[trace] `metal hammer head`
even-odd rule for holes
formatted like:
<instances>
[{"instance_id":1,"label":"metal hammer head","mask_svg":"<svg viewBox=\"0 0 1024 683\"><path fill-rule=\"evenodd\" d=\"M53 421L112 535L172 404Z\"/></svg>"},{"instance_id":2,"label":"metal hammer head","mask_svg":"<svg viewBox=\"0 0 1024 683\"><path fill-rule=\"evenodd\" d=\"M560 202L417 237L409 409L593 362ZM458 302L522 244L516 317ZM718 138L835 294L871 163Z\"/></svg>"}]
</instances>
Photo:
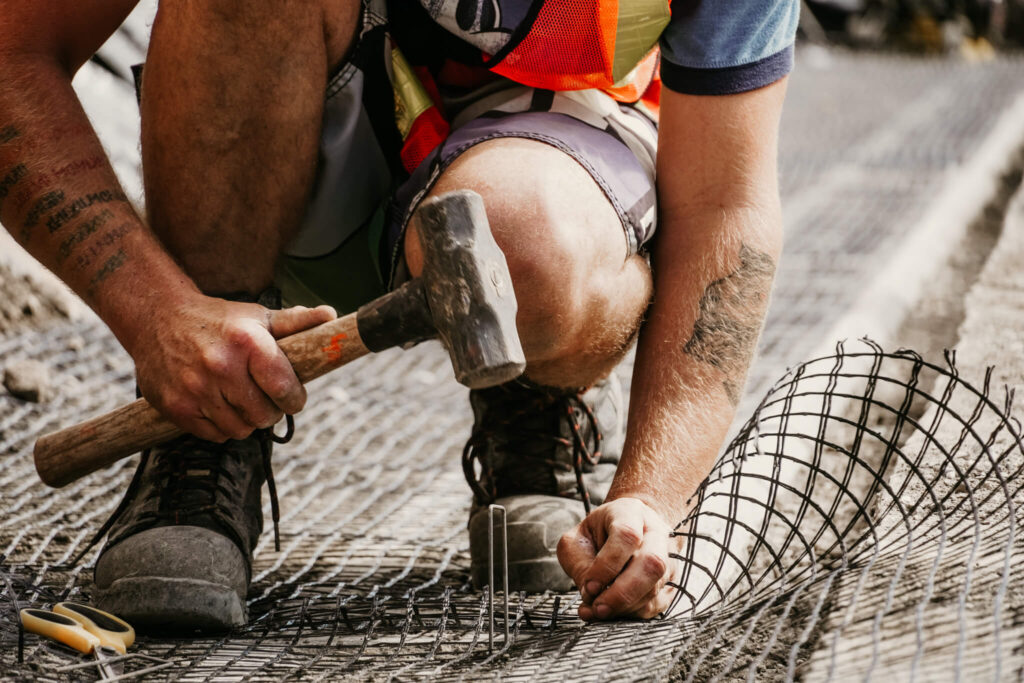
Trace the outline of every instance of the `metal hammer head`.
<instances>
[{"instance_id":1,"label":"metal hammer head","mask_svg":"<svg viewBox=\"0 0 1024 683\"><path fill-rule=\"evenodd\" d=\"M506 260L491 233L482 198L474 191L460 190L423 201L414 216L424 257L421 279L436 331L450 354L456 378L461 383L472 388L493 386L518 377L524 371L526 364L515 322L517 305Z\"/></svg>"}]
</instances>

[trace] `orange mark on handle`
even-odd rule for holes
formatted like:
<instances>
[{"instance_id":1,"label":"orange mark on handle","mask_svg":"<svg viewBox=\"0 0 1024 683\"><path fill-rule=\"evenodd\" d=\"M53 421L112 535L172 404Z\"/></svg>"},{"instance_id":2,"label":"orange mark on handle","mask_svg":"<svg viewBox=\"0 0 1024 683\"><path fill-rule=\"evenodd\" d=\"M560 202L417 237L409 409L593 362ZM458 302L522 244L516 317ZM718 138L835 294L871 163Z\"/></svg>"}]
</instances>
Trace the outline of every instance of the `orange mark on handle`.
<instances>
[{"instance_id":1,"label":"orange mark on handle","mask_svg":"<svg viewBox=\"0 0 1024 683\"><path fill-rule=\"evenodd\" d=\"M334 363L342 359L342 340L348 339L346 333L340 333L335 335L331 339L330 344L322 348L322 349L327 355L329 361Z\"/></svg>"}]
</instances>

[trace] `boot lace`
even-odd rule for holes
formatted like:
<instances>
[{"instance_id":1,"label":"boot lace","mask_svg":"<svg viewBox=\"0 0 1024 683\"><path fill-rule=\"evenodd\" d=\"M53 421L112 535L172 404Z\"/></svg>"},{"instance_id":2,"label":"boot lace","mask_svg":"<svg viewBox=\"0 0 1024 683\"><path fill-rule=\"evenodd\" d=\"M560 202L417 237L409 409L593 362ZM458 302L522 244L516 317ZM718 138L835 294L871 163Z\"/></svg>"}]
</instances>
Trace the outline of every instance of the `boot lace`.
<instances>
[{"instance_id":1,"label":"boot lace","mask_svg":"<svg viewBox=\"0 0 1024 683\"><path fill-rule=\"evenodd\" d=\"M497 395L489 401L486 419L479 420L463 450L462 463L465 476L478 501L489 503L498 497L495 457L487 457L487 453L498 451L506 454L501 475L526 490L531 487L522 483L536 477L536 472L555 470L575 472L576 492L557 492L560 496L570 497L579 496L589 516L591 509L590 495L583 477L586 465L597 466L601 457L602 434L594 411L583 398L585 389L572 394L545 388L531 388L526 396L519 390L507 391L505 396ZM551 430L552 414L558 415L559 423L565 419L570 427L570 438L562 437L559 429ZM553 457L559 448L570 449L568 461ZM589 426L590 439L585 437L585 426ZM476 473L476 462L480 464L480 475Z\"/></svg>"},{"instance_id":2,"label":"boot lace","mask_svg":"<svg viewBox=\"0 0 1024 683\"><path fill-rule=\"evenodd\" d=\"M142 512L139 516L138 526L144 528L158 522L184 523L192 516L206 514L224 519L233 513L221 502L233 494L229 487L236 479L225 466L225 456L221 450L210 446L209 442L187 435L177 439L169 445L154 466L154 473L161 485L154 487L148 495L158 499L156 509ZM260 445L261 459L271 503L275 550L280 552L279 521L280 515L276 487L271 462L271 442L282 444L290 441L294 433L294 422L292 416L286 415L286 435L279 437L270 429L257 430L254 434ZM136 496L152 455L151 449L142 452L140 463L118 507L87 544L71 561L70 566L77 565L81 558L102 539L124 513ZM231 525L222 525L229 530Z\"/></svg>"}]
</instances>

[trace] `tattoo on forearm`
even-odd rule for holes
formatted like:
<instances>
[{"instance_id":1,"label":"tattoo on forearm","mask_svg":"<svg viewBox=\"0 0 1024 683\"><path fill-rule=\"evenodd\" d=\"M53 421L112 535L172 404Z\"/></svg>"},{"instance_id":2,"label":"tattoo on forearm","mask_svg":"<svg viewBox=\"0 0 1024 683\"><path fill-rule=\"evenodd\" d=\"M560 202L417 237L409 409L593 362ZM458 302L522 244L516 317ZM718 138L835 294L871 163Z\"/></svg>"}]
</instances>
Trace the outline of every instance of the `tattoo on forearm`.
<instances>
[{"instance_id":1,"label":"tattoo on forearm","mask_svg":"<svg viewBox=\"0 0 1024 683\"><path fill-rule=\"evenodd\" d=\"M21 235L22 244L27 244L31 236L32 230L37 224L42 214L51 210L64 201L65 195L63 191L58 190L47 193L40 197L28 212L22 226Z\"/></svg>"},{"instance_id":2,"label":"tattoo on forearm","mask_svg":"<svg viewBox=\"0 0 1024 683\"><path fill-rule=\"evenodd\" d=\"M53 179L57 180L69 177L74 177L86 172L94 170L102 166L106 160L105 156L98 155L89 158L77 160L56 168L52 170L51 175Z\"/></svg>"},{"instance_id":3,"label":"tattoo on forearm","mask_svg":"<svg viewBox=\"0 0 1024 683\"><path fill-rule=\"evenodd\" d=\"M24 164L18 164L5 175L0 178L0 207L2 207L4 201L11 190L15 185L27 175L27 169Z\"/></svg>"},{"instance_id":4,"label":"tattoo on forearm","mask_svg":"<svg viewBox=\"0 0 1024 683\"><path fill-rule=\"evenodd\" d=\"M53 169L48 172L37 171L20 186L17 194L13 195L16 199L18 207L22 207L29 203L40 192L54 185L59 181L78 177L84 175L102 166L106 161L105 157L98 155L93 157L72 162Z\"/></svg>"},{"instance_id":5,"label":"tattoo on forearm","mask_svg":"<svg viewBox=\"0 0 1024 683\"><path fill-rule=\"evenodd\" d=\"M65 198L65 193L59 189L45 194L35 203L26 216L25 221L25 226L29 228L34 227L43 213L51 210L59 205Z\"/></svg>"},{"instance_id":6,"label":"tattoo on forearm","mask_svg":"<svg viewBox=\"0 0 1024 683\"><path fill-rule=\"evenodd\" d=\"M692 335L683 350L701 361L719 368L725 375L723 382L728 398L733 405L738 405L746 373L761 327L766 303L775 271L775 263L771 256L742 244L740 251L740 266L730 274L708 285L699 303L699 316L695 323Z\"/></svg>"},{"instance_id":7,"label":"tattoo on forearm","mask_svg":"<svg viewBox=\"0 0 1024 683\"><path fill-rule=\"evenodd\" d=\"M113 202L128 202L125 194L119 190L104 190L100 192L93 193L74 199L49 217L46 224L51 234L58 230L80 214L84 210L94 205Z\"/></svg>"},{"instance_id":8,"label":"tattoo on forearm","mask_svg":"<svg viewBox=\"0 0 1024 683\"><path fill-rule=\"evenodd\" d=\"M8 143L21 135L20 131L14 125L9 125L0 129L0 145Z\"/></svg>"},{"instance_id":9,"label":"tattoo on forearm","mask_svg":"<svg viewBox=\"0 0 1024 683\"><path fill-rule=\"evenodd\" d=\"M118 251L109 258L100 269L92 278L87 288L87 295L92 298L98 286L113 273L123 266L127 259L127 255L123 249L118 249Z\"/></svg>"},{"instance_id":10,"label":"tattoo on forearm","mask_svg":"<svg viewBox=\"0 0 1024 683\"><path fill-rule=\"evenodd\" d=\"M58 249L57 258L57 263L60 264L68 257L73 249L79 244L83 242L86 238L94 233L107 222L115 216L109 209L104 209L100 213L77 226L73 232L65 239L61 243Z\"/></svg>"},{"instance_id":11,"label":"tattoo on forearm","mask_svg":"<svg viewBox=\"0 0 1024 683\"><path fill-rule=\"evenodd\" d=\"M91 266L97 257L106 249L118 242L127 235L133 225L130 223L125 223L92 240L89 244L82 246L75 260L75 267L81 271Z\"/></svg>"}]
</instances>

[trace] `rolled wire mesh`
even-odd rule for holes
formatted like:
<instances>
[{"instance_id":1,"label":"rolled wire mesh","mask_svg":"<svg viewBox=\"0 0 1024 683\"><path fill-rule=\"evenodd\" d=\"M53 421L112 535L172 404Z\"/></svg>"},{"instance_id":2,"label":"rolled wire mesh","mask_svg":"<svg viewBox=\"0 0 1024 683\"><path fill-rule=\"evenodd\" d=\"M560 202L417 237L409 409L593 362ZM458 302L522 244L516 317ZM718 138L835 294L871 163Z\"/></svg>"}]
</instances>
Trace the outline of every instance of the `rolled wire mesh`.
<instances>
[{"instance_id":1,"label":"rolled wire mesh","mask_svg":"<svg viewBox=\"0 0 1024 683\"><path fill-rule=\"evenodd\" d=\"M800 670L826 677L873 677L897 673L902 677L965 678L1021 675L1021 623L1006 607L1007 591L1021 586L1021 572L1011 562L1020 549L1016 527L1016 507L1021 498L1019 476L1024 459L1019 423L1010 416L1013 391L994 395L989 368L979 389L961 379L951 352L942 366L928 362L910 350L887 353L868 341L864 350L846 351L841 344L834 355L802 364L776 382L725 452L694 498L692 511L674 532L686 539L674 612L705 623L673 656L686 678L704 680L726 673L793 678Z\"/></svg>"}]
</instances>

